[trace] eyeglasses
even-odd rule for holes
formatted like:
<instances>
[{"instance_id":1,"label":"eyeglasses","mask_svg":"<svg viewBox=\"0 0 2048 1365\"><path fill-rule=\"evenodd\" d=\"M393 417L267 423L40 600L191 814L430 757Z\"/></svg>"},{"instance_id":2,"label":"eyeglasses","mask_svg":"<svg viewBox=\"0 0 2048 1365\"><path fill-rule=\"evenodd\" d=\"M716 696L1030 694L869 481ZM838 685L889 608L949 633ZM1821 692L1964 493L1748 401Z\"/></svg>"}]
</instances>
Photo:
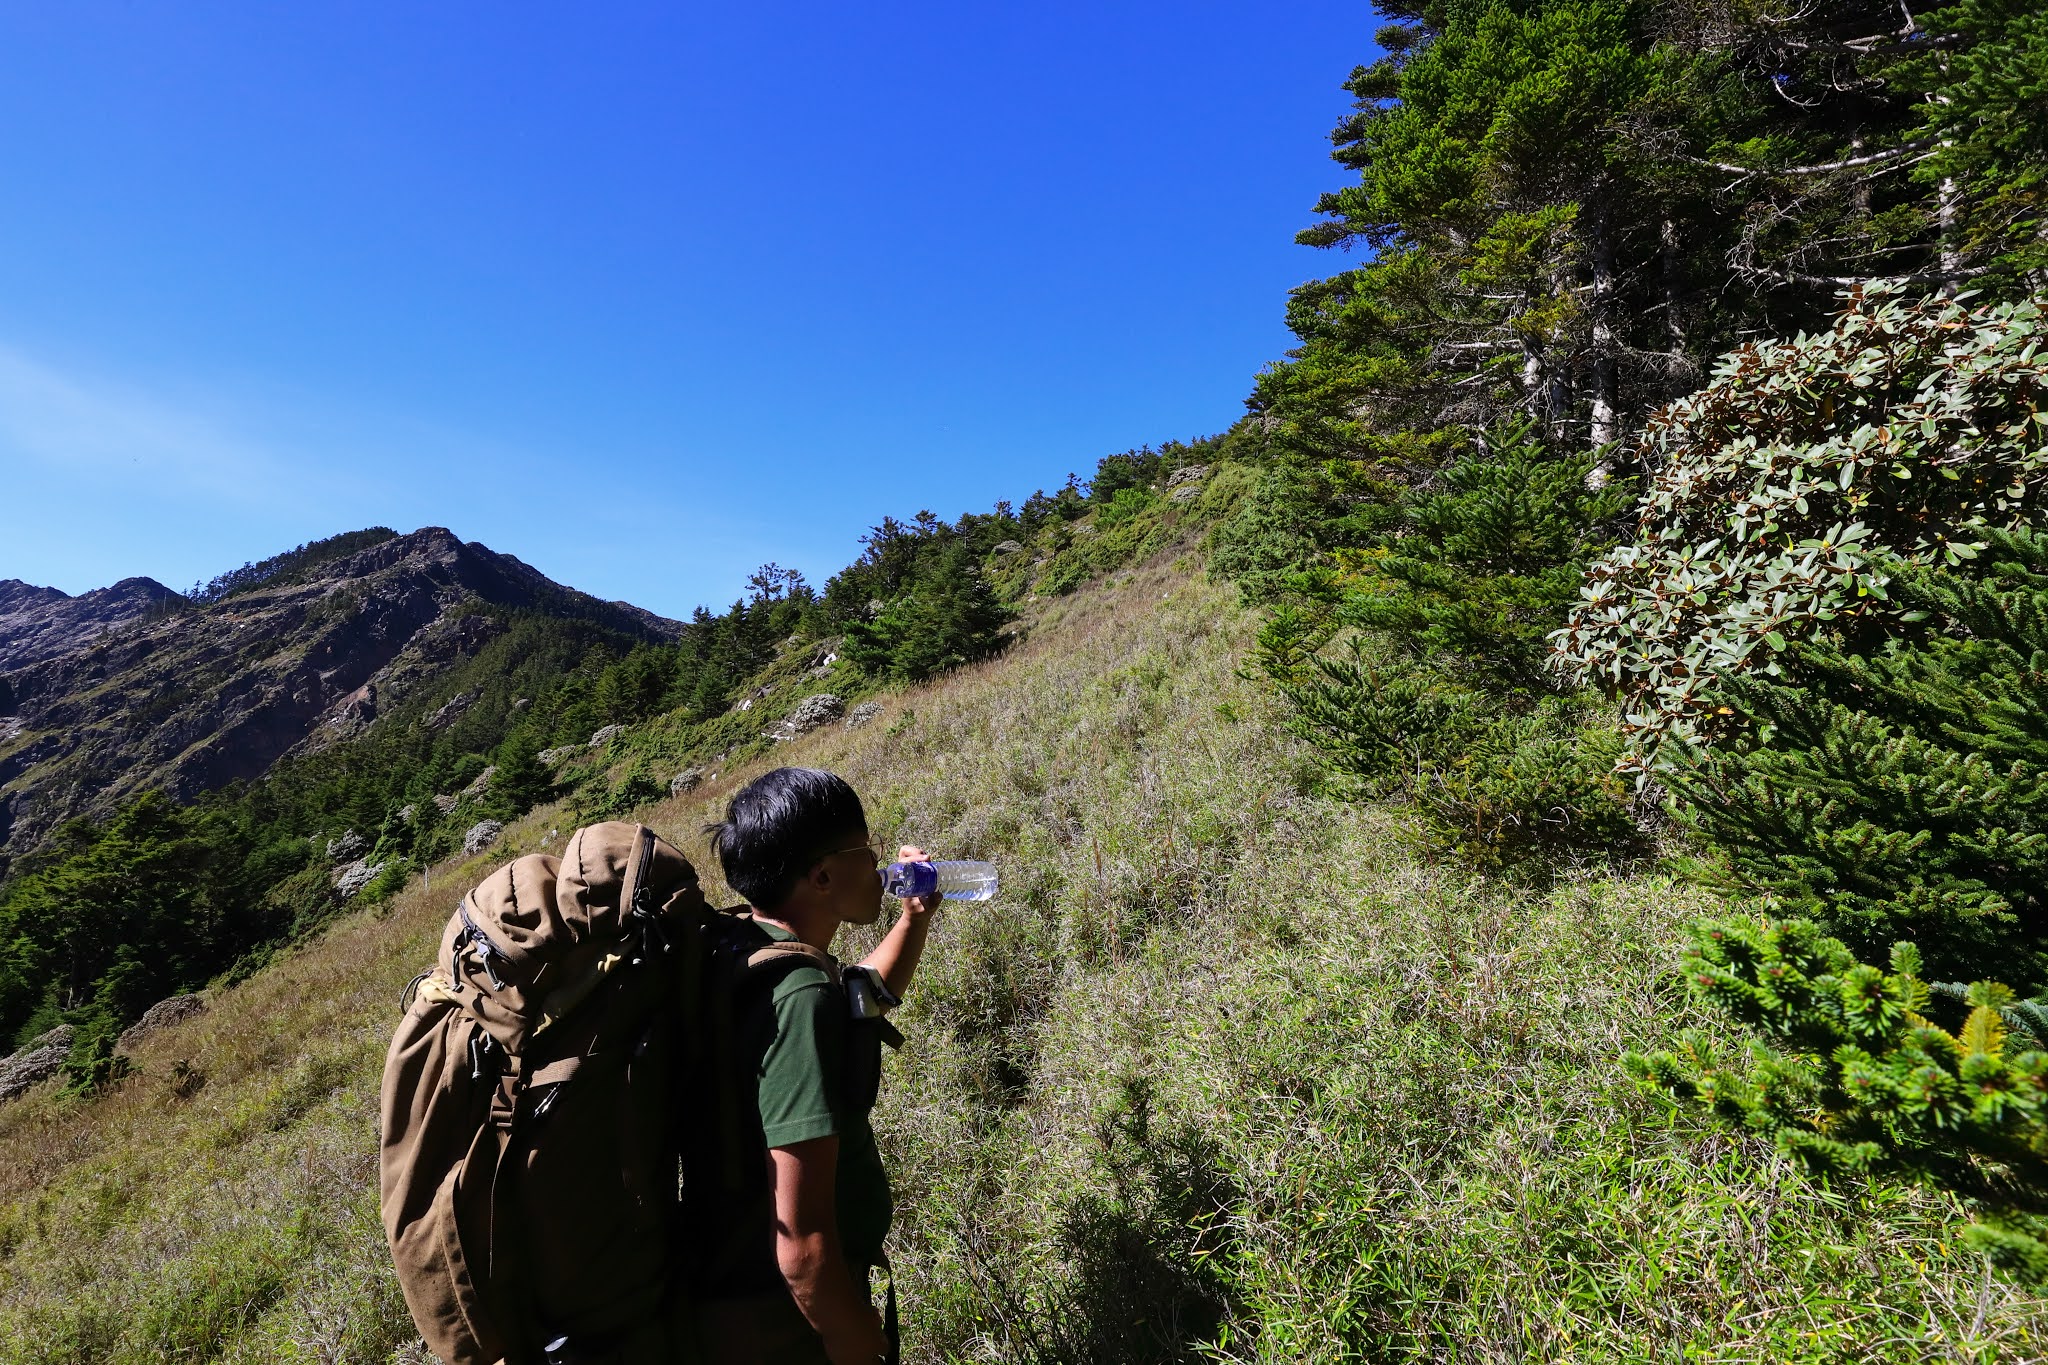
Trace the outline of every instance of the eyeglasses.
<instances>
[{"instance_id":1,"label":"eyeglasses","mask_svg":"<svg viewBox=\"0 0 2048 1365\"><path fill-rule=\"evenodd\" d=\"M885 859L880 845L874 842L833 850L818 856L813 865L828 858L851 852L865 852L870 855L873 866L880 867Z\"/></svg>"}]
</instances>

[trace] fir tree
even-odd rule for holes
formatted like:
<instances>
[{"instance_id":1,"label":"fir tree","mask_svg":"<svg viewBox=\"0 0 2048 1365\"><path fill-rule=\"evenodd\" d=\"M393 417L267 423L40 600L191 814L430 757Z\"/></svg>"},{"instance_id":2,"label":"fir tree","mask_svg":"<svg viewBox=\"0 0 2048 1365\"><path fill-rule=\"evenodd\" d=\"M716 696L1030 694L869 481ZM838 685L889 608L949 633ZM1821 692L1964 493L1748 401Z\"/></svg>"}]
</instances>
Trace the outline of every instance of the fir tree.
<instances>
[{"instance_id":1,"label":"fir tree","mask_svg":"<svg viewBox=\"0 0 2048 1365\"><path fill-rule=\"evenodd\" d=\"M1382 633L1411 655L1433 658L1449 671L1470 675L1492 694L1525 697L1557 689L1558 679L1548 666L1549 639L1577 598L1585 563L1615 540L1620 516L1630 506L1632 489L1626 481L1591 481L1597 454L1557 454L1538 438L1534 421L1525 417L1506 423L1405 503L1396 528L1377 551L1363 558L1338 614L1343 623Z\"/></svg>"},{"instance_id":2,"label":"fir tree","mask_svg":"<svg viewBox=\"0 0 2048 1365\"><path fill-rule=\"evenodd\" d=\"M1780 674L1733 679L1725 703L1753 727L1753 740L1701 749L1669 773L1686 818L1726 859L1698 864L1708 879L1731 889L1767 893L1868 953L1902 936L1914 938L1936 974L1965 980L1992 975L2029 990L2048 985L2048 538L2036 532L1991 532L1981 556L1956 568L1899 566L1889 592L1907 620L1892 639L1857 639L1855 632L1794 647L1780 657Z\"/></svg>"},{"instance_id":3,"label":"fir tree","mask_svg":"<svg viewBox=\"0 0 2048 1365\"><path fill-rule=\"evenodd\" d=\"M1732 1064L1705 1033L1688 1033L1675 1049L1625 1057L1630 1070L1645 1082L1706 1108L1734 1127L1767 1138L1807 1169L1823 1174L1899 1173L1958 1194L1981 1220L1964 1232L1962 1243L2034 1284L2048 1283L2048 1058L2039 1036L2011 1029L2030 1016L2016 1009L2009 987L1984 981L1960 992L1968 1013L1953 1033L1927 1018L1934 994L1911 943L1893 947L1889 972L1860 962L1845 946L1806 921L1780 918L1768 903L1766 913L1700 925L1683 967L1695 997L1762 1034L1768 1045L1754 1048L1747 1065Z\"/></svg>"},{"instance_id":4,"label":"fir tree","mask_svg":"<svg viewBox=\"0 0 2048 1365\"><path fill-rule=\"evenodd\" d=\"M967 542L955 540L930 556L905 594L886 604L873 620L848 623L844 648L847 657L867 673L900 681L918 681L994 653L1002 643L1001 629L1011 618L980 571Z\"/></svg>"}]
</instances>

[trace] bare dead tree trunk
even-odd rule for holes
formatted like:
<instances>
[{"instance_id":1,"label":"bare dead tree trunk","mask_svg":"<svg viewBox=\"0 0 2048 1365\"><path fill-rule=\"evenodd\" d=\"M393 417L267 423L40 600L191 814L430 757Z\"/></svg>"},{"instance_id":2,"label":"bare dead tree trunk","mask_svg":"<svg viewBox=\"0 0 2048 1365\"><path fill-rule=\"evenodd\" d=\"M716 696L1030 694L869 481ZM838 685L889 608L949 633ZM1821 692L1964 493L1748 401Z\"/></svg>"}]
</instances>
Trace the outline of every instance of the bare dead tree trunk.
<instances>
[{"instance_id":1,"label":"bare dead tree trunk","mask_svg":"<svg viewBox=\"0 0 2048 1365\"><path fill-rule=\"evenodd\" d=\"M1959 288L1963 274L1963 259L1959 241L1961 206L1961 189L1955 177L1945 175L1937 186L1937 206L1939 233L1939 252L1940 272L1943 277L1942 293L1953 294Z\"/></svg>"},{"instance_id":2,"label":"bare dead tree trunk","mask_svg":"<svg viewBox=\"0 0 2048 1365\"><path fill-rule=\"evenodd\" d=\"M1680 314L1680 300L1682 289L1680 270L1680 241L1676 222L1667 211L1660 222L1660 285L1666 337L1675 372L1689 363L1683 319Z\"/></svg>"},{"instance_id":3,"label":"bare dead tree trunk","mask_svg":"<svg viewBox=\"0 0 2048 1365\"><path fill-rule=\"evenodd\" d=\"M1616 400L1616 336L1613 317L1615 298L1615 259L1611 198L1605 185L1595 188L1595 210L1590 220L1592 376L1591 389L1590 438L1594 447L1602 446L1617 440L1620 434Z\"/></svg>"}]
</instances>

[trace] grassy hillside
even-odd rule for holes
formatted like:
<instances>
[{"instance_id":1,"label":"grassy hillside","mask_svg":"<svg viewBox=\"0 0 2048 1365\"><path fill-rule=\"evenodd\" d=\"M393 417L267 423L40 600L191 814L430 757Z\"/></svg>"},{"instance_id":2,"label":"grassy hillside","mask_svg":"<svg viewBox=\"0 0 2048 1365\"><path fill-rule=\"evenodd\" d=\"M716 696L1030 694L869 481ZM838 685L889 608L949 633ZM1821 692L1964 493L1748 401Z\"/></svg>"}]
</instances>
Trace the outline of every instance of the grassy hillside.
<instances>
[{"instance_id":1,"label":"grassy hillside","mask_svg":"<svg viewBox=\"0 0 2048 1365\"><path fill-rule=\"evenodd\" d=\"M1672 1116L1621 1076L1617 1052L1661 1043L1688 1021L1665 964L1703 897L1654 877L1578 877L1539 895L1427 863L1394 816L1326 801L1239 662L1256 624L1190 561L1167 556L1027 610L1025 640L1004 657L896 695L865 729L818 731L642 814L688 850L731 788L775 761L833 766L866 793L877 834L998 861L1006 882L997 901L944 911L877 1117L900 1194L894 1246L916 1360L2009 1360L2041 1356L2048 1310L1947 1251L1948 1208L1927 1192L1815 1185L1783 1176L1775 1156ZM373 1196L375 1080L403 983L426 962L452 895L495 861L567 830L568 813L544 808L515 825L488 859L438 865L373 914L354 915L215 999L210 1012L145 1044L138 1073L90 1103L42 1091L0 1112L0 1362L419 1360L387 1268Z\"/></svg>"}]
</instances>

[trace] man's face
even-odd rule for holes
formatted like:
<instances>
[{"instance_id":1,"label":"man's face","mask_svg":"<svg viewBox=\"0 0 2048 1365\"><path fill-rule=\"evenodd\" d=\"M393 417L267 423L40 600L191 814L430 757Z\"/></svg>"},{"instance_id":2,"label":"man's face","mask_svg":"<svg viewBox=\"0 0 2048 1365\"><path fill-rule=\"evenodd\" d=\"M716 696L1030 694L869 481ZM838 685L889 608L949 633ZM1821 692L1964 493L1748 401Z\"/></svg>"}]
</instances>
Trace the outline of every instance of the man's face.
<instances>
[{"instance_id":1,"label":"man's face","mask_svg":"<svg viewBox=\"0 0 2048 1365\"><path fill-rule=\"evenodd\" d=\"M842 922L859 925L873 924L880 916L882 905L881 855L868 831L863 829L821 860L830 874L828 895Z\"/></svg>"}]
</instances>

